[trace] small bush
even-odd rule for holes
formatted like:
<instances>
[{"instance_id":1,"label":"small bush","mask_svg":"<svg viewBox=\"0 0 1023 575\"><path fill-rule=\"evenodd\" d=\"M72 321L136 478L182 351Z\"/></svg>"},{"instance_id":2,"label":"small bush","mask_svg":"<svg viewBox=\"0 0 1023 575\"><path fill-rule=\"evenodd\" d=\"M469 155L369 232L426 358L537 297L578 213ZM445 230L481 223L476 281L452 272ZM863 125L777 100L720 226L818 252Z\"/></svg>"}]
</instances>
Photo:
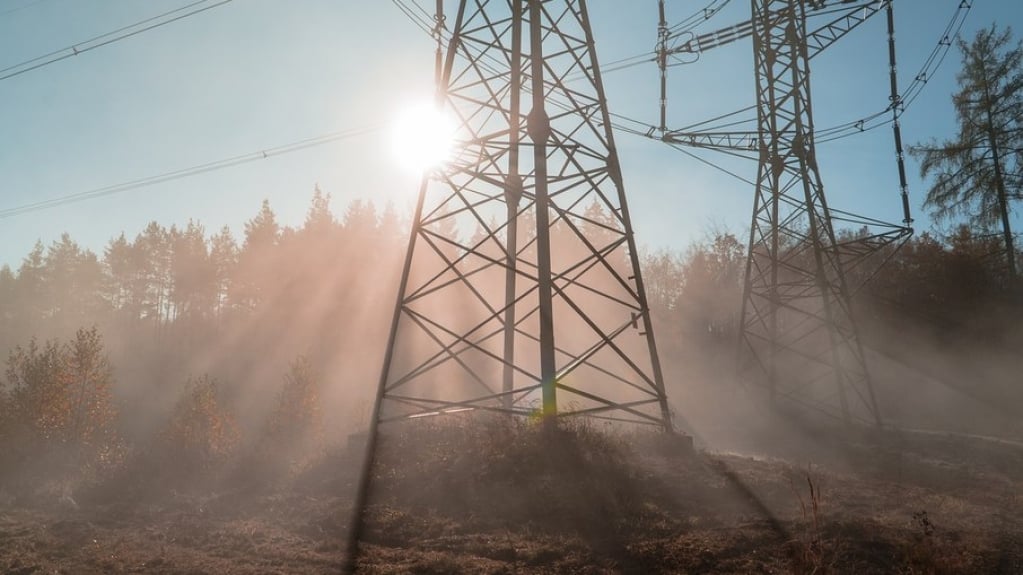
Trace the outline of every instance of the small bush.
<instances>
[{"instance_id":1,"label":"small bush","mask_svg":"<svg viewBox=\"0 0 1023 575\"><path fill-rule=\"evenodd\" d=\"M266 442L278 453L282 453L293 462L300 463L323 448L323 434L319 392L319 378L308 359L300 355L290 366L289 371L284 378L284 384L279 393L277 403L267 424L265 435Z\"/></svg>"},{"instance_id":2,"label":"small bush","mask_svg":"<svg viewBox=\"0 0 1023 575\"><path fill-rule=\"evenodd\" d=\"M66 342L52 340L40 345L33 338L26 347L18 346L10 354L7 361L5 384L0 395L0 468L8 481L32 484L43 478L64 483L95 479L120 463L124 454L124 445L116 430L117 414L111 395L112 369L98 331L93 328L78 330L74 338Z\"/></svg>"},{"instance_id":3,"label":"small bush","mask_svg":"<svg viewBox=\"0 0 1023 575\"><path fill-rule=\"evenodd\" d=\"M235 452L239 438L237 426L234 419L224 406L219 394L219 384L216 379L204 375L197 378L189 378L182 395L175 406L170 418L158 441L157 454L171 476L176 473L209 475L219 470Z\"/></svg>"}]
</instances>

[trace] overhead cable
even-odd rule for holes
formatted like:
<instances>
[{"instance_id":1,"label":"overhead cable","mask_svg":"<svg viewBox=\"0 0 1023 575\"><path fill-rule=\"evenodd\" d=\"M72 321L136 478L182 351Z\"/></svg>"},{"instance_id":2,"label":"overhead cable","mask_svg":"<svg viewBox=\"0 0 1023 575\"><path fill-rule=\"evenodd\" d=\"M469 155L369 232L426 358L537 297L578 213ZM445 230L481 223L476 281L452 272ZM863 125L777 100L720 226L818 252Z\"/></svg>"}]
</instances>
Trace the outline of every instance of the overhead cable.
<instances>
[{"instance_id":1,"label":"overhead cable","mask_svg":"<svg viewBox=\"0 0 1023 575\"><path fill-rule=\"evenodd\" d=\"M382 125L377 124L359 128L344 130L275 147L260 150L157 175L31 203L0 210L0 220L29 213L125 192L166 182L253 162L363 135L379 130Z\"/></svg>"},{"instance_id":2,"label":"overhead cable","mask_svg":"<svg viewBox=\"0 0 1023 575\"><path fill-rule=\"evenodd\" d=\"M414 7L409 5L409 0L391 0L394 5L419 28L428 34L432 36L434 32L432 18L423 8L413 1ZM427 15L425 17L417 12L420 12Z\"/></svg>"},{"instance_id":3,"label":"overhead cable","mask_svg":"<svg viewBox=\"0 0 1023 575\"><path fill-rule=\"evenodd\" d=\"M753 182L725 168L688 151L681 147L675 147L681 152L746 184L755 185ZM426 32L432 35L434 30L428 28L416 17L413 9L405 4L407 0L391 0L395 5L415 24ZM642 54L609 63L611 65L626 63L626 67L647 62L647 54ZM646 133L641 130L634 129L619 123L612 122L611 127L617 131L645 137ZM609 113L612 117L641 126L646 126L646 124L617 113ZM488 53L484 52L479 55L484 59L489 60L497 67L501 64L497 59ZM478 62L479 67L492 73L498 74L498 69L483 62ZM564 104L556 101L548 102L555 107L564 109ZM583 77L580 72L571 76ZM752 107L738 112L739 113L752 109ZM445 38L441 41L446 42L449 38ZM528 88L523 87L524 91L528 92ZM605 71L602 66L601 71Z\"/></svg>"},{"instance_id":4,"label":"overhead cable","mask_svg":"<svg viewBox=\"0 0 1023 575\"><path fill-rule=\"evenodd\" d=\"M712 0L707 6L679 22L669 28L669 32L677 34L683 33L691 30L713 17L731 1L729 0Z\"/></svg>"},{"instance_id":5,"label":"overhead cable","mask_svg":"<svg viewBox=\"0 0 1023 575\"><path fill-rule=\"evenodd\" d=\"M0 12L0 16L9 14L23 10L32 6L40 2L42 0L32 0L24 5L8 9Z\"/></svg>"},{"instance_id":6,"label":"overhead cable","mask_svg":"<svg viewBox=\"0 0 1023 575\"><path fill-rule=\"evenodd\" d=\"M817 143L825 143L875 129L893 123L893 118L883 118L890 112L895 112L895 119L901 116L916 99L933 76L943 63L953 43L954 39L958 38L972 6L972 1L961 0L943 32L941 37L926 59L923 65L897 102L893 100L885 109L860 119L817 131L816 137Z\"/></svg>"},{"instance_id":7,"label":"overhead cable","mask_svg":"<svg viewBox=\"0 0 1023 575\"><path fill-rule=\"evenodd\" d=\"M5 80L81 54L95 49L206 11L228 3L233 0L220 0L212 3L208 0L199 0L181 7L146 19L49 53L0 69L0 80Z\"/></svg>"}]
</instances>

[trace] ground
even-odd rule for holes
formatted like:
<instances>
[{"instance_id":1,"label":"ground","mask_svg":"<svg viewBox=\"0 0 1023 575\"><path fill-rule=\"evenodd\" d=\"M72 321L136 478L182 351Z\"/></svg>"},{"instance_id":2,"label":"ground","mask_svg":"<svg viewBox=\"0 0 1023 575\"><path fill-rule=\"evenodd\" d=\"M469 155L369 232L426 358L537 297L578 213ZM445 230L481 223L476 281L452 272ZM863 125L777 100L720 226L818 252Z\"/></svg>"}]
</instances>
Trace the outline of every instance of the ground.
<instances>
[{"instance_id":1,"label":"ground","mask_svg":"<svg viewBox=\"0 0 1023 575\"><path fill-rule=\"evenodd\" d=\"M363 573L1023 573L1023 445L984 438L915 433L843 436L813 462L782 452L773 456L699 451L688 454L644 440L602 439L591 433L553 440L542 432L516 430L516 448L493 455L493 443L476 452L459 443L401 460L401 465L380 461L358 567ZM122 497L101 488L73 493L18 495L0 492L0 572L21 575L49 573L336 573L340 569L359 457L340 450L300 477L272 487L240 488L222 484L208 490L166 490ZM574 441L570 448L553 447L538 459L534 447ZM390 454L410 447L396 440Z\"/></svg>"}]
</instances>

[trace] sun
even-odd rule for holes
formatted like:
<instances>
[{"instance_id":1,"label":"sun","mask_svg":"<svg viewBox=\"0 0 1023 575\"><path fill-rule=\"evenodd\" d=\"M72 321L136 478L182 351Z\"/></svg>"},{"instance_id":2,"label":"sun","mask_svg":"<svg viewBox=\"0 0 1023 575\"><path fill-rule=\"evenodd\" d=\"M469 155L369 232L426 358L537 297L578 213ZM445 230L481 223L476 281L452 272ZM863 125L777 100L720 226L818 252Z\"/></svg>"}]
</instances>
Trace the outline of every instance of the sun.
<instances>
[{"instance_id":1,"label":"sun","mask_svg":"<svg viewBox=\"0 0 1023 575\"><path fill-rule=\"evenodd\" d=\"M421 173L441 166L453 157L456 127L454 121L434 105L425 102L404 107L396 116L391 126L391 144L393 152L401 167L411 172Z\"/></svg>"}]
</instances>

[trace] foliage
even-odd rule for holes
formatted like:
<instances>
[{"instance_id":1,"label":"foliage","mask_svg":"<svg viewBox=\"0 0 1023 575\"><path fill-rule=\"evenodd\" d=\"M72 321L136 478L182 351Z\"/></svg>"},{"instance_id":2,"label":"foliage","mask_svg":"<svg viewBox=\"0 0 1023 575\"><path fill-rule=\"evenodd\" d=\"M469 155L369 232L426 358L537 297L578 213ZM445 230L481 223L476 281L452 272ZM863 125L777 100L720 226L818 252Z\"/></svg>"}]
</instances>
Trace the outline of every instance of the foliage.
<instances>
[{"instance_id":1,"label":"foliage","mask_svg":"<svg viewBox=\"0 0 1023 575\"><path fill-rule=\"evenodd\" d=\"M204 375L196 378L189 378L162 435L163 449L175 464L188 470L209 471L215 469L234 453L239 439L239 433L234 418L223 405L223 399L219 396L220 386L217 380Z\"/></svg>"},{"instance_id":2,"label":"foliage","mask_svg":"<svg viewBox=\"0 0 1023 575\"><path fill-rule=\"evenodd\" d=\"M717 233L707 245L697 245L690 248L687 259L684 288L681 297L682 312L693 321L696 329L709 332L734 334L738 320L735 308L741 299L745 260L745 250L737 238L729 233Z\"/></svg>"},{"instance_id":3,"label":"foliage","mask_svg":"<svg viewBox=\"0 0 1023 575\"><path fill-rule=\"evenodd\" d=\"M745 262L745 248L734 234L726 232L716 232L704 241L691 245L685 253L662 251L643 257L642 264L649 303L656 319L668 329L675 330L689 341L698 341L713 344L734 338L738 324L738 312L741 301Z\"/></svg>"},{"instance_id":4,"label":"foliage","mask_svg":"<svg viewBox=\"0 0 1023 575\"><path fill-rule=\"evenodd\" d=\"M49 341L40 346L34 339L25 347L17 347L8 358L6 375L9 392L9 407L12 417L31 430L33 434L44 441L84 446L100 445L110 440L113 434L116 415L109 389L112 379L111 366L103 348L102 339L95 327L90 329L79 329L74 339L62 344L57 341Z\"/></svg>"},{"instance_id":5,"label":"foliage","mask_svg":"<svg viewBox=\"0 0 1023 575\"><path fill-rule=\"evenodd\" d=\"M964 215L981 231L1001 222L1010 271L1015 272L1014 250L1009 222L1010 200L1019 198L1023 185L1023 167L1018 160L1023 143L1023 44L1011 45L1011 29L1000 30L994 23L990 28L980 30L970 44L960 39L959 47L963 57L962 69L956 77L960 88L952 97L958 124L958 132L954 138L942 142L932 141L925 145L912 147L910 152L922 160L920 168L922 177L935 176L935 181L929 190L925 204L938 219L946 219Z\"/></svg>"},{"instance_id":6,"label":"foliage","mask_svg":"<svg viewBox=\"0 0 1023 575\"><path fill-rule=\"evenodd\" d=\"M134 238L118 235L98 258L66 236L48 246L39 243L15 270L0 268L0 349L11 350L18 372L2 392L0 434L28 436L58 444L73 438L102 444L99 421L117 417L100 404L82 403L80 412L88 416L76 420L70 361L59 340L74 335L73 327L95 323L105 335L122 389L138 396L132 410L121 410L123 429L132 430L139 445L149 437L151 421L163 421L169 407L160 401L174 393L189 373L210 372L230 384L216 384L216 410L224 420L223 438L191 445L197 460L225 457L232 433L224 397L258 399L244 407L269 410L269 420L243 419L234 435L244 433L255 443L281 442L289 456L316 445L322 432L340 431L342 418L326 418L317 393L319 374L337 369L356 382L374 378L379 368L377 351L384 343L403 249L402 228L392 206L382 211L367 202L352 203L335 218L328 193L316 190L304 225L297 229L281 228L268 204L260 207L240 241L226 228L211 234L198 222L168 228L153 222ZM745 247L736 235L720 231L683 250L665 250L644 256L641 265L669 386L719 380L732 366L745 260ZM971 334L980 325L991 340L1012 346L1022 310L1005 305L1007 290L996 238L965 226L946 236L919 235L893 256L870 285L873 294L934 319L934 332ZM580 225L598 234L614 228L614 220L594 206ZM350 406L366 406L373 385L360 385L341 392ZM487 289L503 289L504 275L480 273ZM295 361L282 386L275 375L302 351L312 358ZM33 393L15 392L16 380L33 381ZM878 320L895 323L885 307ZM529 236L527 211L522 236Z\"/></svg>"},{"instance_id":7,"label":"foliage","mask_svg":"<svg viewBox=\"0 0 1023 575\"><path fill-rule=\"evenodd\" d=\"M117 414L111 394L112 369L97 328L79 329L74 338L62 343L54 339L40 345L34 338L24 347L18 346L8 356L6 371L6 382L0 398L0 413L4 421L0 428L0 450L5 454L0 460L20 460L24 465L27 458L41 463L55 457L63 468L72 472L108 468L119 461L123 453L121 441L117 432Z\"/></svg>"},{"instance_id":8,"label":"foliage","mask_svg":"<svg viewBox=\"0 0 1023 575\"><path fill-rule=\"evenodd\" d=\"M379 214L371 204L353 204L339 221L329 212L329 195L317 191L305 225L296 231L277 227L270 240L236 241L227 228L208 237L200 224L166 228L154 223L132 240L122 235L111 241L101 258L89 258L68 239L34 249L17 272L0 268L0 337L29 342L27 333L54 334L84 317L118 329L121 339L109 338L124 389L142 390L138 419L162 421L158 393L173 392L177 402L151 447L135 435L139 465L124 467L123 482L112 482L110 501L120 501L130 485L158 490L190 484L196 470L208 474L234 467L243 437L293 459L320 444L326 419L321 374L338 365L353 382L376 375L378 355L368 352L385 328L395 298L382 293L396 283L396 265L404 245L393 209ZM629 529L621 525L668 502L648 499L649 487L629 465L617 439L585 424L564 422L551 429L522 420L477 418L409 421L401 434L383 436L378 494L412 511L392 523L397 528L414 531L423 517L447 515L498 531L517 524L528 530L586 532L601 543ZM36 456L29 445L102 444L117 415L109 398L112 368L94 328L66 343L33 340L10 355L6 386L0 387L0 436L10 440L0 450L0 471L7 471ZM685 364L684 378L707 363L713 349L732 362L735 322L742 289L744 248L736 236L721 232L683 251L663 251L643 258L644 275L660 338L676 329L686 339L660 339L663 361ZM976 319L986 311L1016 330L1020 313L1002 313L992 306L1004 289L992 238L966 226L947 236L918 235L896 254L875 281L873 290L904 305L918 306L937 316ZM833 523L823 534L817 485L811 485L798 551L807 570L834 562L839 551ZM261 397L274 400L267 420L254 419L247 428L234 421L231 399ZM357 468L350 457L338 457L322 467L323 483L340 492L347 483L338 470ZM166 385L188 370L208 371L238 384L232 388L209 377L189 378L183 390ZM923 531L917 551L939 548L923 520L918 520ZM99 262L102 281L77 280L75 269L95 271L94 260ZM255 218L261 229L273 229L272 211L266 205ZM54 294L71 294L56 283L73 282L75 299L59 304ZM311 350L292 362L282 384L273 376L300 350ZM24 460L8 459L4 449L13 444L24 446ZM591 220L612 225L594 210ZM701 408L689 393L685 403ZM761 539L748 544L762 549Z\"/></svg>"},{"instance_id":9,"label":"foliage","mask_svg":"<svg viewBox=\"0 0 1023 575\"><path fill-rule=\"evenodd\" d=\"M6 385L10 387L10 397L11 411L22 425L42 440L59 440L69 432L73 399L69 380L66 376L62 349L58 341L47 341L41 347L34 338L26 347L17 346L7 359Z\"/></svg>"},{"instance_id":10,"label":"foliage","mask_svg":"<svg viewBox=\"0 0 1023 575\"><path fill-rule=\"evenodd\" d=\"M322 417L319 392L319 377L310 361L304 356L300 356L291 363L288 373L284 377L284 384L279 392L276 405L268 421L265 437L265 447L275 455L284 457L291 461L300 461L307 456L315 454L323 445Z\"/></svg>"}]
</instances>

